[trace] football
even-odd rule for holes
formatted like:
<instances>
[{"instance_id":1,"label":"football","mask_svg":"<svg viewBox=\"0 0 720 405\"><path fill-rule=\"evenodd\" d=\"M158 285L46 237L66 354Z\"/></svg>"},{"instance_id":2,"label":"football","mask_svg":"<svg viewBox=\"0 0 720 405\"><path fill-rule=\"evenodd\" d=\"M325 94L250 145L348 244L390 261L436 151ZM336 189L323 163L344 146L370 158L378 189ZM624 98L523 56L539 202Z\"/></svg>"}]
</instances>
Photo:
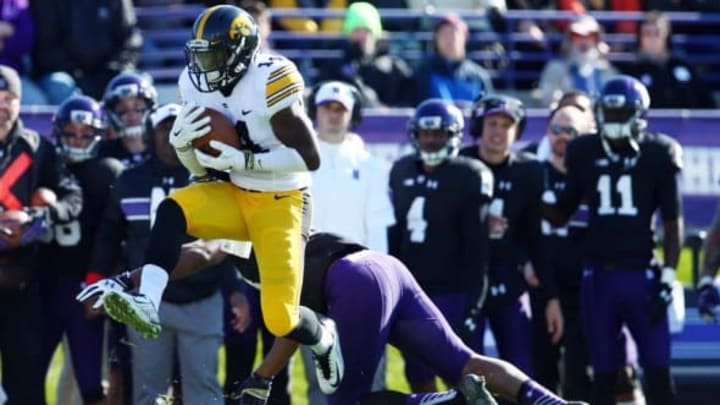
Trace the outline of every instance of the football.
<instances>
[{"instance_id":1,"label":"football","mask_svg":"<svg viewBox=\"0 0 720 405\"><path fill-rule=\"evenodd\" d=\"M0 237L3 238L11 249L18 248L21 244L21 240L24 230L24 225L28 223L31 218L25 211L19 210L8 210L0 213Z\"/></svg>"},{"instance_id":2,"label":"football","mask_svg":"<svg viewBox=\"0 0 720 405\"><path fill-rule=\"evenodd\" d=\"M236 132L233 122L228 119L222 112L209 108L205 108L205 112L198 117L199 119L207 115L210 119L211 131L202 137L197 138L192 141L192 146L204 152L213 156L219 155L219 152L208 145L211 140L215 140L223 142L233 147L240 148L242 144L240 139Z\"/></svg>"},{"instance_id":3,"label":"football","mask_svg":"<svg viewBox=\"0 0 720 405\"><path fill-rule=\"evenodd\" d=\"M53 204L57 201L57 197L55 193L50 189L43 187L39 187L41 188L36 189L31 198L31 206L38 207L44 206L48 206Z\"/></svg>"}]
</instances>

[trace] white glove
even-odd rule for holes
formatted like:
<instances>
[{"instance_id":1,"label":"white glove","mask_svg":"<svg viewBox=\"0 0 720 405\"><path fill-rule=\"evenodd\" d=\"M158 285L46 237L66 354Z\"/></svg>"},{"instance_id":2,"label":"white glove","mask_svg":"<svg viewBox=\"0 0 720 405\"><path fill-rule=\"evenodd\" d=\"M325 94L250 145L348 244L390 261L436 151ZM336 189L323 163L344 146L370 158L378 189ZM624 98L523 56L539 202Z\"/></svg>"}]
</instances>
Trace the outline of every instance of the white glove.
<instances>
[{"instance_id":1,"label":"white glove","mask_svg":"<svg viewBox=\"0 0 720 405\"><path fill-rule=\"evenodd\" d=\"M190 144L193 140L203 136L211 131L210 121L210 117L206 116L200 119L197 119L206 109L196 104L187 103L182 106L171 130L169 140L175 149L182 151L190 148Z\"/></svg>"},{"instance_id":2,"label":"white glove","mask_svg":"<svg viewBox=\"0 0 720 405\"><path fill-rule=\"evenodd\" d=\"M241 150L226 144L220 141L213 140L208 143L210 147L219 151L221 153L217 156L213 156L196 149L195 154L198 161L202 166L220 171L241 170L250 170L254 164L254 158L251 152ZM248 163L252 163L251 167Z\"/></svg>"},{"instance_id":3,"label":"white glove","mask_svg":"<svg viewBox=\"0 0 720 405\"><path fill-rule=\"evenodd\" d=\"M100 308L103 304L106 294L110 291L127 291L128 286L121 277L117 277L102 279L84 287L81 292L74 298L81 303L97 295L101 296L92 307L94 309Z\"/></svg>"}]
</instances>

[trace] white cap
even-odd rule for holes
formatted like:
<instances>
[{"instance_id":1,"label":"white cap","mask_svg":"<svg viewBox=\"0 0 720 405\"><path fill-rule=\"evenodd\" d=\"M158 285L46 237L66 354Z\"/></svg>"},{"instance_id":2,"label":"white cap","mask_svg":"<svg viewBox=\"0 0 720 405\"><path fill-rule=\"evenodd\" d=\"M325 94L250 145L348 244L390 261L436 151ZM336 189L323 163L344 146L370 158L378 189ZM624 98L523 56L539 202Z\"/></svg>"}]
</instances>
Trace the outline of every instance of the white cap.
<instances>
[{"instance_id":1,"label":"white cap","mask_svg":"<svg viewBox=\"0 0 720 405\"><path fill-rule=\"evenodd\" d=\"M151 113L150 118L153 128L158 126L160 123L169 118L176 118L179 114L181 107L179 104L172 103L168 103L161 106Z\"/></svg>"},{"instance_id":2,"label":"white cap","mask_svg":"<svg viewBox=\"0 0 720 405\"><path fill-rule=\"evenodd\" d=\"M355 98L352 87L345 83L338 81L331 81L320 86L315 95L314 101L316 106L332 101L337 102L344 106L347 111L352 111L355 103Z\"/></svg>"}]
</instances>

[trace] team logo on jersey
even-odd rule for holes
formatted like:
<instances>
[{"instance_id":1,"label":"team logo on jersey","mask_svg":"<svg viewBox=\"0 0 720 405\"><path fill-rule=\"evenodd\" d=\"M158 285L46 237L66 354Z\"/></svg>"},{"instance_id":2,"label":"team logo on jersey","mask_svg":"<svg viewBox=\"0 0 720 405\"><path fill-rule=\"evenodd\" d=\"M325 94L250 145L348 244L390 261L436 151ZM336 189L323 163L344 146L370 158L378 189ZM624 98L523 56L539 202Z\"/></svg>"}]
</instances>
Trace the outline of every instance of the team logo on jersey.
<instances>
[{"instance_id":1,"label":"team logo on jersey","mask_svg":"<svg viewBox=\"0 0 720 405\"><path fill-rule=\"evenodd\" d=\"M608 160L604 158L599 158L601 159L596 159L594 163L596 167L605 167L609 166L609 162Z\"/></svg>"}]
</instances>

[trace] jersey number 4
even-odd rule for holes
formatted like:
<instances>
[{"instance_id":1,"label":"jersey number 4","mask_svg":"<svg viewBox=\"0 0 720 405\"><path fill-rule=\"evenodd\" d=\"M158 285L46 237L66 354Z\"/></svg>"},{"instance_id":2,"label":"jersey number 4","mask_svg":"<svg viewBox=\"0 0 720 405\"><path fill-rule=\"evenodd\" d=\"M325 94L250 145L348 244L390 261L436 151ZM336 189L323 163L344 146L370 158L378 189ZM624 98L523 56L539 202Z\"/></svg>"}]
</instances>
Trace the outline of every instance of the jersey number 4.
<instances>
[{"instance_id":1,"label":"jersey number 4","mask_svg":"<svg viewBox=\"0 0 720 405\"><path fill-rule=\"evenodd\" d=\"M424 213L425 197L415 197L406 215L407 231L408 229L410 241L414 243L422 243L425 241L427 222L424 217Z\"/></svg>"},{"instance_id":2,"label":"jersey number 4","mask_svg":"<svg viewBox=\"0 0 720 405\"><path fill-rule=\"evenodd\" d=\"M617 215L632 216L637 215L638 210L633 201L632 184L632 177L629 175L621 175L613 186L610 175L601 175L598 180L597 187L600 196L600 200L597 212L598 215ZM616 191L620 197L620 207L613 206L613 195Z\"/></svg>"}]
</instances>

